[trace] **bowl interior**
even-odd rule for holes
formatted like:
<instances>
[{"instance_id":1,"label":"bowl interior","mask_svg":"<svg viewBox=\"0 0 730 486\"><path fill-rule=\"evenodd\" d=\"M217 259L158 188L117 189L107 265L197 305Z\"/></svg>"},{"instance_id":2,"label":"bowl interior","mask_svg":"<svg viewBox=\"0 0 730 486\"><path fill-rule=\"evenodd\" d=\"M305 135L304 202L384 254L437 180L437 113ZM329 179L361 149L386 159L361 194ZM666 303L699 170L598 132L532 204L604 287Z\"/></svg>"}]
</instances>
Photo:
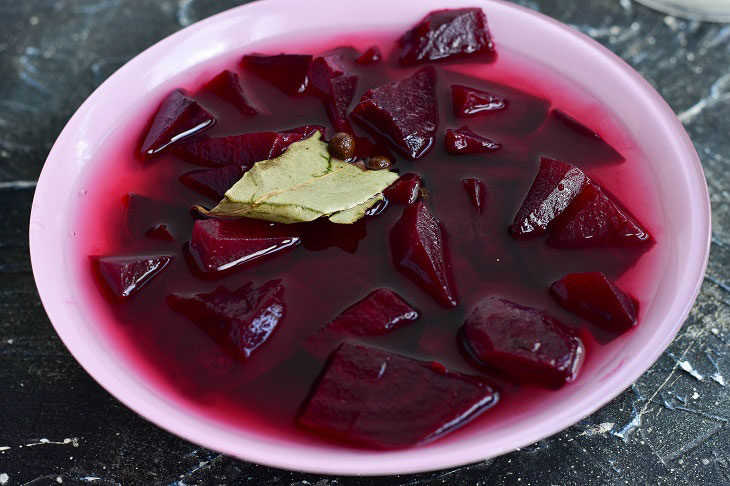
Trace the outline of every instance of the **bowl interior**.
<instances>
[{"instance_id":1,"label":"bowl interior","mask_svg":"<svg viewBox=\"0 0 730 486\"><path fill-rule=\"evenodd\" d=\"M652 364L677 332L696 296L707 261L709 236L709 203L705 181L697 156L680 123L663 101L641 77L604 48L559 23L525 9L497 1L422 0L417 3L380 0L361 2L270 0L236 8L189 27L145 51L113 75L82 106L67 125L50 154L38 184L30 224L30 242L34 274L43 303L60 337L83 367L112 394L147 419L188 440L255 462L292 469L341 474L394 474L437 469L477 461L527 445L575 423L621 392ZM613 357L580 381L580 386L565 388L544 402L540 410L520 417L519 426L507 421L494 423L487 434L468 433L421 448L390 452L374 452L313 443L296 443L244 431L230 430L181 402L171 393L142 379L122 357L114 355L97 326L103 312L94 308L80 283L74 256L73 212L55 209L76 207L83 192L80 185L105 142L124 119L170 89L169 79L200 75L192 67L229 57L232 64L240 54L269 41L296 46L296 39L323 33L376 31L402 32L433 9L483 5L497 44L558 73L572 86L578 86L588 98L600 101L633 140L608 140L621 149L635 151L645 158L650 177L657 185L660 200L655 219L660 221L664 250L653 263L663 268L652 302L645 308L642 326L616 343ZM591 104L586 104L581 115L590 116Z\"/></svg>"}]
</instances>

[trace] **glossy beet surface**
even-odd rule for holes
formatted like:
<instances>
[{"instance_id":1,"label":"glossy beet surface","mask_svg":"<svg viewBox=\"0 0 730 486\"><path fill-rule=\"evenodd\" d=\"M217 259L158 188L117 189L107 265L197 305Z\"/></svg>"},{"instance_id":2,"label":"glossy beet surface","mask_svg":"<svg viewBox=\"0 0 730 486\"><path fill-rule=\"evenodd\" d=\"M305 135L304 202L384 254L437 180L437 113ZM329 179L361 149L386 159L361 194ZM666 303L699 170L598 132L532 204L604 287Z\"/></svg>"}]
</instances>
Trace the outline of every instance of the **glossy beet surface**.
<instances>
[{"instance_id":1,"label":"glossy beet surface","mask_svg":"<svg viewBox=\"0 0 730 486\"><path fill-rule=\"evenodd\" d=\"M406 447L429 441L467 422L494 404L498 397L497 393L480 379L446 371L443 365L419 361L373 348L342 344L331 357L303 407L297 421L303 426L352 443L382 449Z\"/></svg>"},{"instance_id":2,"label":"glossy beet surface","mask_svg":"<svg viewBox=\"0 0 730 486\"><path fill-rule=\"evenodd\" d=\"M382 61L382 54L378 46L374 46L376 45L370 47L360 56L354 61L358 64L365 65L369 65L376 64Z\"/></svg>"},{"instance_id":3,"label":"glossy beet surface","mask_svg":"<svg viewBox=\"0 0 730 486\"><path fill-rule=\"evenodd\" d=\"M422 185L422 178L418 175L413 173L409 173L403 175L384 191L384 195L390 203L397 204L403 204L410 205L416 202L419 196Z\"/></svg>"},{"instance_id":4,"label":"glossy beet surface","mask_svg":"<svg viewBox=\"0 0 730 486\"><path fill-rule=\"evenodd\" d=\"M420 70L409 77L368 90L362 97L352 112L352 117L366 127L388 138L395 148L409 158L416 159L421 157L430 149L434 142L439 119L436 94L437 71L429 67Z\"/></svg>"},{"instance_id":5,"label":"glossy beet surface","mask_svg":"<svg viewBox=\"0 0 730 486\"><path fill-rule=\"evenodd\" d=\"M485 201L486 197L484 185L479 179L473 178L467 178L462 181L464 187L469 197L469 199L473 207L480 213L482 213L485 205Z\"/></svg>"},{"instance_id":6,"label":"glossy beet surface","mask_svg":"<svg viewBox=\"0 0 730 486\"><path fill-rule=\"evenodd\" d=\"M310 65L308 74L309 80L309 87L313 93L319 96L326 97L330 90L330 85L333 80L343 74L347 69L344 65L342 54L338 52L334 52L315 58Z\"/></svg>"},{"instance_id":7,"label":"glossy beet surface","mask_svg":"<svg viewBox=\"0 0 730 486\"><path fill-rule=\"evenodd\" d=\"M326 107L329 118L336 132L343 132L352 133L353 131L348 118L348 109L355 95L358 82L357 76L340 76L329 81L326 96Z\"/></svg>"},{"instance_id":8,"label":"glossy beet surface","mask_svg":"<svg viewBox=\"0 0 730 486\"><path fill-rule=\"evenodd\" d=\"M161 255L149 256L136 255L132 256L104 256L91 259L111 292L117 297L126 298L137 292L149 281L165 268L174 257L170 255Z\"/></svg>"},{"instance_id":9,"label":"glossy beet surface","mask_svg":"<svg viewBox=\"0 0 730 486\"><path fill-rule=\"evenodd\" d=\"M479 302L469 315L463 326L463 336L468 350L481 362L502 372L518 383L532 383L550 388L556 388L574 380L584 359L585 352L582 342L568 327L546 312L524 306L500 297L488 297Z\"/></svg>"},{"instance_id":10,"label":"glossy beet surface","mask_svg":"<svg viewBox=\"0 0 730 486\"><path fill-rule=\"evenodd\" d=\"M452 85L451 89L452 93L452 100L454 113L460 117L469 117L493 111L502 110L506 108L507 102L504 98L488 92L460 85Z\"/></svg>"},{"instance_id":11,"label":"glossy beet surface","mask_svg":"<svg viewBox=\"0 0 730 486\"><path fill-rule=\"evenodd\" d=\"M447 152L454 155L465 154L487 153L500 149L500 143L479 135L470 130L468 127L465 126L458 129L449 129L446 131L445 144L445 148Z\"/></svg>"},{"instance_id":12,"label":"glossy beet surface","mask_svg":"<svg viewBox=\"0 0 730 486\"><path fill-rule=\"evenodd\" d=\"M410 65L453 58L463 58L483 54L489 54L493 52L494 48L484 12L479 8L465 8L467 9L441 10L430 13L399 40L402 49L399 62L403 65Z\"/></svg>"},{"instance_id":13,"label":"glossy beet surface","mask_svg":"<svg viewBox=\"0 0 730 486\"><path fill-rule=\"evenodd\" d=\"M599 272L591 272L587 273L576 273L567 275L550 286L550 295L564 307L591 322L607 330L620 333L630 329L637 324L637 306L631 297L612 282L603 274Z\"/></svg>"},{"instance_id":14,"label":"glossy beet surface","mask_svg":"<svg viewBox=\"0 0 730 486\"><path fill-rule=\"evenodd\" d=\"M246 97L240 84L239 75L229 70L225 70L216 76L203 86L203 90L208 90L217 96L235 106L242 114L249 115L255 115L259 111L252 106Z\"/></svg>"},{"instance_id":15,"label":"glossy beet surface","mask_svg":"<svg viewBox=\"0 0 730 486\"><path fill-rule=\"evenodd\" d=\"M285 93L292 96L302 95L306 92L309 85L309 71L313 56L309 55L285 54L268 56L264 55L253 54L244 56L243 61L244 66L281 90Z\"/></svg>"}]
</instances>

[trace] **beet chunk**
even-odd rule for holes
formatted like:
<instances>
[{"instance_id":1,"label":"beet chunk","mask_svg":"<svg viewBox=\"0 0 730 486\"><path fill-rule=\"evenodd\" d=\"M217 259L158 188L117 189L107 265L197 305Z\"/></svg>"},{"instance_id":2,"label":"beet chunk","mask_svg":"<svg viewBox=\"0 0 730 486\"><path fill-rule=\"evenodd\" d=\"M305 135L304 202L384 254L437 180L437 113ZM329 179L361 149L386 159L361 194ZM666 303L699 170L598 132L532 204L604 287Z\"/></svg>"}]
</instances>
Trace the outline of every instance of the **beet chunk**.
<instances>
[{"instance_id":1,"label":"beet chunk","mask_svg":"<svg viewBox=\"0 0 730 486\"><path fill-rule=\"evenodd\" d=\"M565 211L574 199L581 193L587 182L587 178L581 170L570 164L545 157L542 157L539 171L528 192L509 229L510 234L515 238L520 239L537 236L545 233L552 221Z\"/></svg>"},{"instance_id":2,"label":"beet chunk","mask_svg":"<svg viewBox=\"0 0 730 486\"><path fill-rule=\"evenodd\" d=\"M210 219L195 221L188 251L198 270L204 274L214 276L222 272L231 271L236 267L271 254L299 245L300 239L295 229L258 220L243 219L235 220L220 220Z\"/></svg>"},{"instance_id":3,"label":"beet chunk","mask_svg":"<svg viewBox=\"0 0 730 486\"><path fill-rule=\"evenodd\" d=\"M382 55L380 49L374 45L369 48L360 56L355 60L356 63L362 65L371 65L380 63L382 59Z\"/></svg>"},{"instance_id":4,"label":"beet chunk","mask_svg":"<svg viewBox=\"0 0 730 486\"><path fill-rule=\"evenodd\" d=\"M415 204L405 208L401 217L394 226L390 234L390 242L393 259L396 268L422 288L445 307L449 308L458 305L456 299L450 287L444 256L442 234L438 220L433 216L423 202L419 201Z\"/></svg>"},{"instance_id":5,"label":"beet chunk","mask_svg":"<svg viewBox=\"0 0 730 486\"><path fill-rule=\"evenodd\" d=\"M635 301L600 272L568 274L560 280L553 283L550 287L550 293L553 298L564 307L587 320L607 330L619 333L625 332L637 324Z\"/></svg>"},{"instance_id":6,"label":"beet chunk","mask_svg":"<svg viewBox=\"0 0 730 486\"><path fill-rule=\"evenodd\" d=\"M125 240L135 240L144 236L149 228L164 224L171 233L176 229L182 232L182 228L177 228L175 222L179 220L179 215L184 213L188 208L181 206L177 206L149 197L134 193L125 194L122 200L122 204L124 209L126 222L126 231Z\"/></svg>"},{"instance_id":7,"label":"beet chunk","mask_svg":"<svg viewBox=\"0 0 730 486\"><path fill-rule=\"evenodd\" d=\"M557 388L575 379L583 360L585 353L581 340L565 325L544 311L526 307L505 299L493 296L481 300L467 318L463 327L463 335L468 350L483 364L497 369L519 383L531 383L550 388Z\"/></svg>"},{"instance_id":8,"label":"beet chunk","mask_svg":"<svg viewBox=\"0 0 730 486\"><path fill-rule=\"evenodd\" d=\"M399 177L393 184L384 190L383 194L390 203L410 205L416 202L419 197L422 184L422 180L420 176L414 173L408 173Z\"/></svg>"},{"instance_id":9,"label":"beet chunk","mask_svg":"<svg viewBox=\"0 0 730 486\"><path fill-rule=\"evenodd\" d=\"M312 55L299 55L283 54L270 56L258 54L253 54L244 56L243 61L244 66L248 69L272 84L287 94L292 96L303 95L306 91L309 84L308 74L312 60Z\"/></svg>"},{"instance_id":10,"label":"beet chunk","mask_svg":"<svg viewBox=\"0 0 730 486\"><path fill-rule=\"evenodd\" d=\"M589 182L572 203L568 209L555 223L548 240L549 245L557 247L583 247L616 246L620 247L640 245L650 242L650 237L647 231L643 228L627 213L606 196L594 182Z\"/></svg>"},{"instance_id":11,"label":"beet chunk","mask_svg":"<svg viewBox=\"0 0 730 486\"><path fill-rule=\"evenodd\" d=\"M230 165L223 167L190 171L180 176L180 181L187 186L196 191L216 201L220 201L223 197L226 191L232 187L251 167L251 165Z\"/></svg>"},{"instance_id":12,"label":"beet chunk","mask_svg":"<svg viewBox=\"0 0 730 486\"><path fill-rule=\"evenodd\" d=\"M399 43L402 49L399 61L401 65L411 65L441 60L449 58L463 58L483 54L492 54L494 49L485 14L480 8L465 8L467 9L440 10L429 13L422 21L400 38Z\"/></svg>"},{"instance_id":13,"label":"beet chunk","mask_svg":"<svg viewBox=\"0 0 730 486\"><path fill-rule=\"evenodd\" d=\"M356 252L360 242L366 235L366 228L367 218L362 218L354 223L345 225L334 223L325 218L319 218L311 222L301 223L296 225L301 238L302 244L307 250L314 251L320 251L325 250L331 247L337 247L351 254Z\"/></svg>"},{"instance_id":14,"label":"beet chunk","mask_svg":"<svg viewBox=\"0 0 730 486\"><path fill-rule=\"evenodd\" d=\"M469 196L469 199L474 208L480 213L483 211L485 192L486 192L483 183L479 179L473 178L467 178L462 180L463 185Z\"/></svg>"},{"instance_id":15,"label":"beet chunk","mask_svg":"<svg viewBox=\"0 0 730 486\"><path fill-rule=\"evenodd\" d=\"M446 151L455 155L464 154L487 153L492 152L499 149L501 145L497 142L476 134L466 126L456 129L449 129L446 131L445 144Z\"/></svg>"},{"instance_id":16,"label":"beet chunk","mask_svg":"<svg viewBox=\"0 0 730 486\"><path fill-rule=\"evenodd\" d=\"M557 109L551 109L547 122L540 131L538 139L539 147L546 154L569 158L574 163L582 166L586 164L613 164L625 162L625 158L603 139L599 134L576 119L562 111Z\"/></svg>"},{"instance_id":17,"label":"beet chunk","mask_svg":"<svg viewBox=\"0 0 730 486\"><path fill-rule=\"evenodd\" d=\"M463 425L495 404L499 395L487 384L478 378L447 371L441 364L419 361L365 346L342 344L331 356L325 368L313 386L296 419L300 425L338 439L369 447L381 449L401 448L429 442Z\"/></svg>"},{"instance_id":18,"label":"beet chunk","mask_svg":"<svg viewBox=\"0 0 730 486\"><path fill-rule=\"evenodd\" d=\"M330 90L330 83L336 78L342 75L346 70L343 62L342 53L336 52L332 52L316 58L312 62L309 68L309 87L315 95L322 97L327 97Z\"/></svg>"},{"instance_id":19,"label":"beet chunk","mask_svg":"<svg viewBox=\"0 0 730 486\"><path fill-rule=\"evenodd\" d=\"M204 85L203 89L211 92L220 98L236 107L243 115L253 115L258 113L258 110L253 107L248 101L241 87L238 74L228 70L224 70Z\"/></svg>"},{"instance_id":20,"label":"beet chunk","mask_svg":"<svg viewBox=\"0 0 730 486\"><path fill-rule=\"evenodd\" d=\"M347 117L347 111L355 95L358 81L358 76L341 76L330 80L325 106L328 116L336 132L344 132L352 134L353 130Z\"/></svg>"},{"instance_id":21,"label":"beet chunk","mask_svg":"<svg viewBox=\"0 0 730 486\"><path fill-rule=\"evenodd\" d=\"M506 109L507 101L502 97L480 90L461 85L451 85L453 109L456 116L463 117L469 117L488 112Z\"/></svg>"},{"instance_id":22,"label":"beet chunk","mask_svg":"<svg viewBox=\"0 0 730 486\"><path fill-rule=\"evenodd\" d=\"M141 146L141 153L145 157L155 154L173 143L209 128L216 122L215 118L195 101L187 96L182 90L175 90L164 99L151 122L148 132Z\"/></svg>"},{"instance_id":23,"label":"beet chunk","mask_svg":"<svg viewBox=\"0 0 730 486\"><path fill-rule=\"evenodd\" d=\"M91 257L93 263L96 267L110 290L116 297L124 299L129 297L140 290L143 286L162 271L173 259L174 255L133 255L129 256L105 256Z\"/></svg>"},{"instance_id":24,"label":"beet chunk","mask_svg":"<svg viewBox=\"0 0 730 486\"><path fill-rule=\"evenodd\" d=\"M340 342L349 336L376 336L389 333L414 321L419 317L419 312L392 290L381 288L372 292L365 297L342 312L331 322L309 337L305 343L305 347L314 354L320 356L325 356Z\"/></svg>"},{"instance_id":25,"label":"beet chunk","mask_svg":"<svg viewBox=\"0 0 730 486\"><path fill-rule=\"evenodd\" d=\"M438 125L438 109L435 89L437 80L435 68L428 67L420 70L408 78L368 90L355 107L351 116L365 127L379 134L386 136L396 149L412 160L418 159L430 149L434 142Z\"/></svg>"},{"instance_id":26,"label":"beet chunk","mask_svg":"<svg viewBox=\"0 0 730 486\"><path fill-rule=\"evenodd\" d=\"M245 360L268 339L282 321L285 311L283 297L284 289L280 280L273 280L257 286L250 282L233 292L222 286L212 292L189 295L169 295L166 301L172 309L192 321L230 354L237 359Z\"/></svg>"},{"instance_id":27,"label":"beet chunk","mask_svg":"<svg viewBox=\"0 0 730 486\"><path fill-rule=\"evenodd\" d=\"M160 224L149 229L145 232L145 236L149 238L172 242L174 239L166 224Z\"/></svg>"}]
</instances>

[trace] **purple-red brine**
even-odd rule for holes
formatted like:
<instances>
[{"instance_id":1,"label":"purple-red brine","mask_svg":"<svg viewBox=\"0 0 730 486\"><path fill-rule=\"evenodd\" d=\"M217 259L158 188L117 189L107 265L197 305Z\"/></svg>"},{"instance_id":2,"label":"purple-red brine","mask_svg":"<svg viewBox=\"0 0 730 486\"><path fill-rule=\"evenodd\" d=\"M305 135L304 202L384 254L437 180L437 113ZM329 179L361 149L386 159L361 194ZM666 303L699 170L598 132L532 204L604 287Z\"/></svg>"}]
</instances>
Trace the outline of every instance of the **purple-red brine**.
<instances>
[{"instance_id":1,"label":"purple-red brine","mask_svg":"<svg viewBox=\"0 0 730 486\"><path fill-rule=\"evenodd\" d=\"M266 52L242 52L238 65L207 66L199 85L177 85L111 141L104 173L97 174L79 219L87 237L81 252L97 298L110 313L114 346L134 359L149 378L215 418L235 426L355 447L387 449L424 445L471 423L465 431L515 410L537 405L546 395L564 392L640 323L658 272L631 272L662 244L660 227L649 218L657 197L644 175L641 158L608 112L570 90L539 89L548 76L536 66L524 70L511 51L502 52L480 8L433 11L399 38L367 36L369 44Z\"/></svg>"}]
</instances>

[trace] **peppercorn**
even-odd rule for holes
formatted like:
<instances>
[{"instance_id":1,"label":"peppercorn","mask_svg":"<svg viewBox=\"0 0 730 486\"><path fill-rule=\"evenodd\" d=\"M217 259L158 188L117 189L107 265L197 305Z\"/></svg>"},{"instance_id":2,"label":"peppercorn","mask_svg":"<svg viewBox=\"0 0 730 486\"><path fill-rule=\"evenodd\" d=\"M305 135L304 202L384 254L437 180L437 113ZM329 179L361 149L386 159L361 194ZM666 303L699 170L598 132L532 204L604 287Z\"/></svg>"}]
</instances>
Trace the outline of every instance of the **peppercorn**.
<instances>
[{"instance_id":1,"label":"peppercorn","mask_svg":"<svg viewBox=\"0 0 730 486\"><path fill-rule=\"evenodd\" d=\"M353 157L355 152L355 141L351 134L343 132L338 132L332 136L328 146L328 150L333 157L343 160L349 159Z\"/></svg>"},{"instance_id":2,"label":"peppercorn","mask_svg":"<svg viewBox=\"0 0 730 486\"><path fill-rule=\"evenodd\" d=\"M377 155L369 158L365 163L366 167L371 170L378 170L387 169L392 166L392 162L388 157L381 155Z\"/></svg>"}]
</instances>

